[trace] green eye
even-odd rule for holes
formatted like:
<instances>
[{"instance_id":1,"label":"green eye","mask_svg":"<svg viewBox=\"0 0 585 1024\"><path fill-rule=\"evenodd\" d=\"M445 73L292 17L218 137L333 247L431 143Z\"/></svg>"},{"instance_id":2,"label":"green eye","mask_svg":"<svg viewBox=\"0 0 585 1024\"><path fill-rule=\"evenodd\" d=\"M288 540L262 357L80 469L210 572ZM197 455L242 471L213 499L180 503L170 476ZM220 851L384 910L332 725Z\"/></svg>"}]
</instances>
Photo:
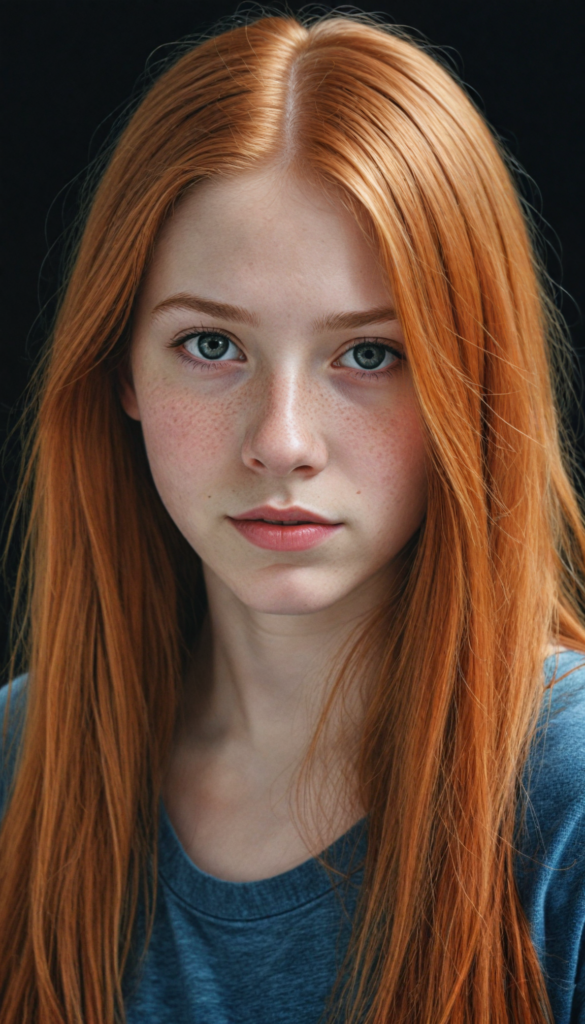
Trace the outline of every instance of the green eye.
<instances>
[{"instance_id":1,"label":"green eye","mask_svg":"<svg viewBox=\"0 0 585 1024\"><path fill-rule=\"evenodd\" d=\"M367 344L358 346L353 350L355 360L360 367L364 369L378 369L383 362L386 354L385 349L380 345Z\"/></svg>"},{"instance_id":2,"label":"green eye","mask_svg":"<svg viewBox=\"0 0 585 1024\"><path fill-rule=\"evenodd\" d=\"M234 343L225 335L215 332L199 332L189 335L183 343L185 349L192 355L206 361L211 360L219 360L226 356L233 359L238 357L238 350Z\"/></svg>"},{"instance_id":3,"label":"green eye","mask_svg":"<svg viewBox=\"0 0 585 1024\"><path fill-rule=\"evenodd\" d=\"M367 341L354 346L345 352L339 361L342 365L357 369L368 371L373 371L387 369L399 358L390 348L380 343Z\"/></svg>"}]
</instances>

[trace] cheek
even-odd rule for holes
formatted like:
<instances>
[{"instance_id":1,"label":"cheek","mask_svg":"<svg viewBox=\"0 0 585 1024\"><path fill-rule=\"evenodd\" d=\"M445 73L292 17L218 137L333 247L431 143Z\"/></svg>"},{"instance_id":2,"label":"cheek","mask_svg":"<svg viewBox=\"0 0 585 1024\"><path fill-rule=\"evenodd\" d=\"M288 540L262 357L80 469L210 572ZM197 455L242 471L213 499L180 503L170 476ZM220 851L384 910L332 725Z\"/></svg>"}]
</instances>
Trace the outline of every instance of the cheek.
<instances>
[{"instance_id":1,"label":"cheek","mask_svg":"<svg viewBox=\"0 0 585 1024\"><path fill-rule=\"evenodd\" d=\"M427 492L426 450L424 434L417 406L413 397L391 410L377 410L374 416L372 411L346 427L344 432L345 448L344 460L358 496L364 501L371 526L382 531L390 524L412 531L418 527L426 510Z\"/></svg>"},{"instance_id":2,"label":"cheek","mask_svg":"<svg viewBox=\"0 0 585 1024\"><path fill-rule=\"evenodd\" d=\"M162 384L140 396L140 410L145 445L153 477L165 504L179 504L193 496L194 490L206 489L228 464L233 466L238 450L238 435L239 411L233 401L209 402L194 400L192 393L167 390Z\"/></svg>"}]
</instances>

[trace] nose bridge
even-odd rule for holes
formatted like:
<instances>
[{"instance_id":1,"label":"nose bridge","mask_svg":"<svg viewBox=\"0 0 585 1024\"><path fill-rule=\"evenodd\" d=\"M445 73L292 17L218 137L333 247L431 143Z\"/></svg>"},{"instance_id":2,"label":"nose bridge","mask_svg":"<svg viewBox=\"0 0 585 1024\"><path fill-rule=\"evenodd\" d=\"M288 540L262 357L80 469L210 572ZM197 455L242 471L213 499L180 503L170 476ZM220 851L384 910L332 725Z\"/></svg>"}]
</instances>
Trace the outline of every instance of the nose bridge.
<instances>
[{"instance_id":1,"label":"nose bridge","mask_svg":"<svg viewBox=\"0 0 585 1024\"><path fill-rule=\"evenodd\" d=\"M311 384L306 373L302 373L302 367L289 364L278 371L273 371L266 382L266 391L267 405L265 414L267 419L274 416L277 421L286 422L293 428L303 423L309 411Z\"/></svg>"},{"instance_id":2,"label":"nose bridge","mask_svg":"<svg viewBox=\"0 0 585 1024\"><path fill-rule=\"evenodd\" d=\"M317 471L322 468L326 459L325 443L320 431L317 411L319 399L316 384L300 364L290 361L284 366L271 370L259 384L258 394L252 410L243 453L244 461L257 469L264 469L279 475L286 475L294 470Z\"/></svg>"}]
</instances>

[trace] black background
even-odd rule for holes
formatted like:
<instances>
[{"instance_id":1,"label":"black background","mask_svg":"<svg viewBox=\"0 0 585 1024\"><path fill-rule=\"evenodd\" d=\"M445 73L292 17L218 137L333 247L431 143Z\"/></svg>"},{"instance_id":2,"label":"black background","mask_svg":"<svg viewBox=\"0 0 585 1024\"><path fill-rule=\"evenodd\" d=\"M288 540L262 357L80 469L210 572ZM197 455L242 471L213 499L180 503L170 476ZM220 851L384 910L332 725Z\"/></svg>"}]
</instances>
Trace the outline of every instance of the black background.
<instances>
[{"instance_id":1,"label":"black background","mask_svg":"<svg viewBox=\"0 0 585 1024\"><path fill-rule=\"evenodd\" d=\"M63 238L75 215L84 171L104 143L141 78L150 54L152 63L169 52L168 44L186 35L210 29L218 18L255 8L228 3L207 3L167 0L0 0L0 37L2 41L1 120L3 223L0 245L2 293L0 359L0 441L17 420L26 383L50 324L63 250ZM414 28L433 44L444 49L488 119L526 171L525 194L536 208L538 224L544 235L548 269L557 284L557 297L570 328L578 360L583 362L584 263L582 241L583 136L583 21L581 4L571 0L388 0L375 4L364 3L363 10L384 13L391 22ZM14 439L5 450L2 474L6 508L13 493L19 442ZM0 659L5 646L5 626L9 597L0 592ZM573 413L573 424L580 432L578 455L585 465L584 433ZM290 3L287 10L296 12L302 5ZM13 574L15 552L7 572ZM284 9L273 3L271 12Z\"/></svg>"}]
</instances>

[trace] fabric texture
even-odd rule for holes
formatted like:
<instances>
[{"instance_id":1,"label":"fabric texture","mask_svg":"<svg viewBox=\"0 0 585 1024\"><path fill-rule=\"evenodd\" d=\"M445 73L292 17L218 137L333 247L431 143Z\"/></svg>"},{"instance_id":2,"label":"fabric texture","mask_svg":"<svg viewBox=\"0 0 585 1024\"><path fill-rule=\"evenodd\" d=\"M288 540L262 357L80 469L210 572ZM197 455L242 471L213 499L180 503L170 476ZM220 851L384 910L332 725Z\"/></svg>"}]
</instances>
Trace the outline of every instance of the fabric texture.
<instances>
[{"instance_id":1,"label":"fabric texture","mask_svg":"<svg viewBox=\"0 0 585 1024\"><path fill-rule=\"evenodd\" d=\"M362 865L367 846L367 822L364 818L325 852L328 868L314 858L283 874L260 881L236 883L219 880L198 869L184 851L161 804L158 899L153 933L140 974L128 981L126 1000L127 1024L314 1024L321 1019L345 953L362 877ZM555 673L558 681L544 696L539 724L524 778L530 800L524 824L518 821L515 871L519 891L545 975L556 1024L585 1024L585 656L571 651L546 659L545 682ZM8 740L15 738L24 709L26 676L13 682ZM0 799L5 802L14 765L15 742L3 745L3 769L0 779ZM3 719L8 687L0 691L0 723Z\"/></svg>"}]
</instances>

